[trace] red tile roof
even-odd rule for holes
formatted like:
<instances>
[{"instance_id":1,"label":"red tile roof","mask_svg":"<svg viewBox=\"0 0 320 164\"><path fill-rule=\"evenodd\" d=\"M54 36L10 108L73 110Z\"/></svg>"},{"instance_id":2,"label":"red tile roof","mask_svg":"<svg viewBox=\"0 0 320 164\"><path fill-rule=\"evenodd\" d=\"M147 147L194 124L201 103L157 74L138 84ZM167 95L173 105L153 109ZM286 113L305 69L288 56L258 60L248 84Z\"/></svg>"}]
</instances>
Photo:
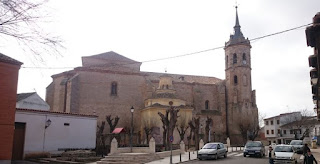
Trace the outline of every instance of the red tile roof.
<instances>
[{"instance_id":1,"label":"red tile roof","mask_svg":"<svg viewBox=\"0 0 320 164\"><path fill-rule=\"evenodd\" d=\"M54 114L69 115L75 116L86 117L99 117L96 115L90 115L84 114L70 113L62 112L50 111L40 110L30 109L26 109L16 108L16 111L24 111L28 112L41 113Z\"/></svg>"},{"instance_id":2,"label":"red tile roof","mask_svg":"<svg viewBox=\"0 0 320 164\"><path fill-rule=\"evenodd\" d=\"M118 134L126 131L125 130L124 128L115 128L112 133L114 134Z\"/></svg>"}]
</instances>

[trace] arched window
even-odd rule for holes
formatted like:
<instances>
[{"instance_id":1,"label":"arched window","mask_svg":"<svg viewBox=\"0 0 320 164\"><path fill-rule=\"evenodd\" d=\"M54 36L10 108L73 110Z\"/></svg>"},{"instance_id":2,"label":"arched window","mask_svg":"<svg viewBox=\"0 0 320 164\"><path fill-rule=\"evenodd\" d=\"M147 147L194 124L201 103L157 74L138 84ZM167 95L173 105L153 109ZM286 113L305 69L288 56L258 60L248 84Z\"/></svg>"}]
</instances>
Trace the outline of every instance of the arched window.
<instances>
[{"instance_id":1,"label":"arched window","mask_svg":"<svg viewBox=\"0 0 320 164\"><path fill-rule=\"evenodd\" d=\"M236 64L237 62L237 54L235 52L233 55L233 64Z\"/></svg>"},{"instance_id":2,"label":"arched window","mask_svg":"<svg viewBox=\"0 0 320 164\"><path fill-rule=\"evenodd\" d=\"M243 64L247 64L246 55L244 52L242 58Z\"/></svg>"},{"instance_id":3,"label":"arched window","mask_svg":"<svg viewBox=\"0 0 320 164\"><path fill-rule=\"evenodd\" d=\"M205 109L208 110L209 108L209 101L207 99L205 102Z\"/></svg>"},{"instance_id":4,"label":"arched window","mask_svg":"<svg viewBox=\"0 0 320 164\"><path fill-rule=\"evenodd\" d=\"M111 87L111 95L117 95L117 83L116 82L112 82Z\"/></svg>"},{"instance_id":5,"label":"arched window","mask_svg":"<svg viewBox=\"0 0 320 164\"><path fill-rule=\"evenodd\" d=\"M237 85L238 83L238 79L236 75L234 77L234 85Z\"/></svg>"}]
</instances>

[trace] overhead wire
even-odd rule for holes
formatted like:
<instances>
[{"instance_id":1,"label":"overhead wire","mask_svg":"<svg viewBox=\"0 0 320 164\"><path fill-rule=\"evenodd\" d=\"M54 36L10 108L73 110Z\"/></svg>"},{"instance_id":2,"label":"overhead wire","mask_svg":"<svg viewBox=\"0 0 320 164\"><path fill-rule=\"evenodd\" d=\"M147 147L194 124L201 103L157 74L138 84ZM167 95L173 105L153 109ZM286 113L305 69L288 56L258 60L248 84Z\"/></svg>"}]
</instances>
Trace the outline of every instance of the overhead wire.
<instances>
[{"instance_id":1,"label":"overhead wire","mask_svg":"<svg viewBox=\"0 0 320 164\"><path fill-rule=\"evenodd\" d=\"M139 62L141 63L146 63L153 62L157 61L166 60L177 58L194 55L197 54L215 50L225 48L225 46L220 46L216 47L204 50L198 51L193 52L180 55L155 59L147 60ZM314 23L311 23L307 24L299 26L285 30L278 32L273 33L258 37L251 39L249 39L250 42L269 37L285 33L291 31L295 30L312 25ZM71 69L76 67L31 67L23 66L20 68L38 69ZM123 66L128 65L135 64L138 62L132 62L128 63L119 65L114 65L117 66ZM245 40L244 42L246 42Z\"/></svg>"}]
</instances>

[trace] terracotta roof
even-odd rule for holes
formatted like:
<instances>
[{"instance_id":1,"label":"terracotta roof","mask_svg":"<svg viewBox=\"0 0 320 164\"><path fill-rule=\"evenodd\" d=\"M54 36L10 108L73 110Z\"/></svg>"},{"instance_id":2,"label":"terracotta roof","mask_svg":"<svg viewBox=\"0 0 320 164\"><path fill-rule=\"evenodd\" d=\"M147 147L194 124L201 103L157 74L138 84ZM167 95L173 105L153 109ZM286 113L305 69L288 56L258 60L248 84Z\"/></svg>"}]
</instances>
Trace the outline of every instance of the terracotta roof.
<instances>
[{"instance_id":1,"label":"terracotta roof","mask_svg":"<svg viewBox=\"0 0 320 164\"><path fill-rule=\"evenodd\" d=\"M27 98L32 95L36 93L37 92L32 92L30 93L23 93L17 94L17 98L16 102L20 102L19 101Z\"/></svg>"},{"instance_id":2,"label":"terracotta roof","mask_svg":"<svg viewBox=\"0 0 320 164\"><path fill-rule=\"evenodd\" d=\"M138 61L135 61L119 54L115 52L111 51L107 52L91 56L84 56L84 58L93 58L105 60L115 61L128 62L132 62L136 63ZM140 63L139 61L138 63Z\"/></svg>"},{"instance_id":3,"label":"terracotta roof","mask_svg":"<svg viewBox=\"0 0 320 164\"><path fill-rule=\"evenodd\" d=\"M147 76L149 80L160 80L160 77L164 75L171 76L174 83L175 82L180 82L191 83L208 84L217 84L223 81L224 80L215 77L201 76L191 75L173 74L168 74L152 72L140 72L143 74Z\"/></svg>"},{"instance_id":4,"label":"terracotta roof","mask_svg":"<svg viewBox=\"0 0 320 164\"><path fill-rule=\"evenodd\" d=\"M12 64L17 65L21 65L24 63L20 62L19 61L9 57L10 56L3 55L5 54L0 53L0 62L3 62Z\"/></svg>"},{"instance_id":5,"label":"terracotta roof","mask_svg":"<svg viewBox=\"0 0 320 164\"><path fill-rule=\"evenodd\" d=\"M16 111L23 111L27 112L40 113L55 114L68 115L72 116L87 117L95 117L95 118L99 116L95 115L89 115L85 114L69 113L62 112L50 111L39 110L31 109L26 109L16 108Z\"/></svg>"}]
</instances>

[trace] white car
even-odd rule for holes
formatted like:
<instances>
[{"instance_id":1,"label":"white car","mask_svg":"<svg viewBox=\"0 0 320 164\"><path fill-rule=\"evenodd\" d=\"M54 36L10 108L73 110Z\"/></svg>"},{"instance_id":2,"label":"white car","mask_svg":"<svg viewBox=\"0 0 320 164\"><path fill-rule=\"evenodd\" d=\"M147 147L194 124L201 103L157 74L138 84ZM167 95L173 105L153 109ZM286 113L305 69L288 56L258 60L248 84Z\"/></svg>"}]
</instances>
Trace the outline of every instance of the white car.
<instances>
[{"instance_id":1,"label":"white car","mask_svg":"<svg viewBox=\"0 0 320 164\"><path fill-rule=\"evenodd\" d=\"M288 145L280 144L281 145L277 145L273 151L274 155L274 162L277 163L282 163L280 164L287 163L297 163L297 155L293 146L292 145Z\"/></svg>"},{"instance_id":2,"label":"white car","mask_svg":"<svg viewBox=\"0 0 320 164\"><path fill-rule=\"evenodd\" d=\"M208 143L204 145L202 149L199 150L198 154L198 158L199 160L206 159L218 159L218 157L224 156L225 159L227 156L227 150L224 146L224 144L219 142L214 142L216 143Z\"/></svg>"}]
</instances>

